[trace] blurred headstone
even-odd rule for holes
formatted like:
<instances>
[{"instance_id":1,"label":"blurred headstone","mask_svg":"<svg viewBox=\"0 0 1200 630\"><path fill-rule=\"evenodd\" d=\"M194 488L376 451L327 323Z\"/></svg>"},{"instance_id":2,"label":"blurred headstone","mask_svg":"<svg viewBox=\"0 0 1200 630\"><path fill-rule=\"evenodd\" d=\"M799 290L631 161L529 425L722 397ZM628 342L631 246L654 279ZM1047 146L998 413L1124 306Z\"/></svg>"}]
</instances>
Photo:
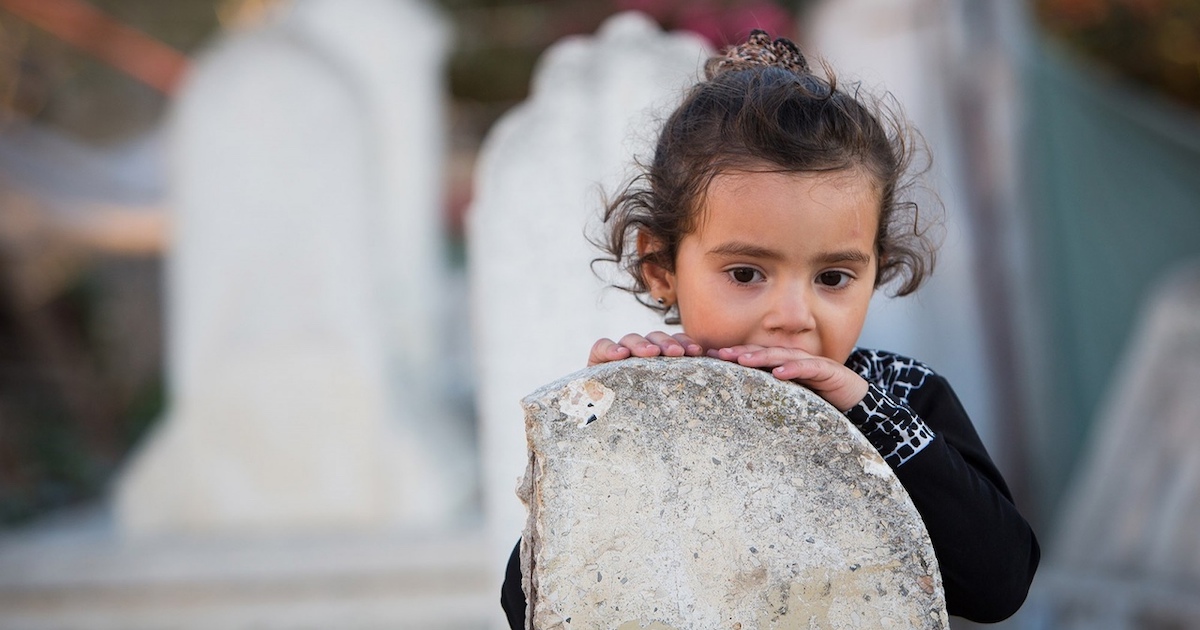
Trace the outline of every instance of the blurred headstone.
<instances>
[{"instance_id":1,"label":"blurred headstone","mask_svg":"<svg viewBox=\"0 0 1200 630\"><path fill-rule=\"evenodd\" d=\"M525 514L512 494L525 463L526 446L518 400L538 386L585 365L590 346L597 338L663 328L662 320L623 292L605 289L610 281L595 276L589 263L600 254L588 241L588 235L599 235L604 193L613 193L632 172L633 156L649 157L659 124L682 96L683 89L695 81L709 52L697 37L665 33L641 14L627 13L610 18L593 37L571 37L555 45L542 58L534 76L531 98L507 114L486 138L477 170L476 193L469 217L469 267L475 340L485 508L494 538L497 575L519 532Z\"/></svg>"},{"instance_id":2,"label":"blurred headstone","mask_svg":"<svg viewBox=\"0 0 1200 630\"><path fill-rule=\"evenodd\" d=\"M530 455L521 494L530 511L522 548L522 565L529 605L527 628L949 628L937 561L922 519L891 469L846 418L807 389L772 378L768 373L712 359L629 359L580 371L541 388L524 400Z\"/></svg>"},{"instance_id":3,"label":"blurred headstone","mask_svg":"<svg viewBox=\"0 0 1200 630\"><path fill-rule=\"evenodd\" d=\"M418 2L382 0L300 0L273 25L225 38L198 62L173 117L171 188L174 236L168 272L169 412L119 480L117 518L125 533L284 531L443 525L460 513L474 494L472 460L463 420L449 417L438 360L443 282L439 205L442 155L442 68L447 32L440 18Z\"/></svg>"},{"instance_id":4,"label":"blurred headstone","mask_svg":"<svg viewBox=\"0 0 1200 630\"><path fill-rule=\"evenodd\" d=\"M1200 628L1200 386L1200 261L1194 261L1171 275L1153 295L1140 327L1116 372L1119 376L1097 422L1094 436L1069 494L1047 572L1037 580L1031 601L1031 616L1042 616L1042 628Z\"/></svg>"}]
</instances>

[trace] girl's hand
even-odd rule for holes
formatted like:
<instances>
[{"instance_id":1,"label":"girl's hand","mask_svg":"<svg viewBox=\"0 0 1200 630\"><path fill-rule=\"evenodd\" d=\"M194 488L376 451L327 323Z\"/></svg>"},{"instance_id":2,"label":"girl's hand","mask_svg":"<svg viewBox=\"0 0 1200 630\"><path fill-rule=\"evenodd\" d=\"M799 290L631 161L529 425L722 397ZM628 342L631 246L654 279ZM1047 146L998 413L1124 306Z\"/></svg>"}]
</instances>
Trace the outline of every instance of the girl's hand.
<instances>
[{"instance_id":1,"label":"girl's hand","mask_svg":"<svg viewBox=\"0 0 1200 630\"><path fill-rule=\"evenodd\" d=\"M655 331L644 336L631 333L621 338L619 342L614 342L606 337L595 342L591 350L588 361L588 367L603 363L620 360L631 357L654 357L659 355L672 357L687 356L703 356L704 350L683 332L670 335L660 331Z\"/></svg>"},{"instance_id":2,"label":"girl's hand","mask_svg":"<svg viewBox=\"0 0 1200 630\"><path fill-rule=\"evenodd\" d=\"M868 390L868 383L852 370L830 359L810 354L800 350L776 347L765 347L754 345L742 345L708 351L710 356L749 367L770 369L773 375L782 380L790 380L808 387L840 411L845 412L857 405L865 396Z\"/></svg>"}]
</instances>

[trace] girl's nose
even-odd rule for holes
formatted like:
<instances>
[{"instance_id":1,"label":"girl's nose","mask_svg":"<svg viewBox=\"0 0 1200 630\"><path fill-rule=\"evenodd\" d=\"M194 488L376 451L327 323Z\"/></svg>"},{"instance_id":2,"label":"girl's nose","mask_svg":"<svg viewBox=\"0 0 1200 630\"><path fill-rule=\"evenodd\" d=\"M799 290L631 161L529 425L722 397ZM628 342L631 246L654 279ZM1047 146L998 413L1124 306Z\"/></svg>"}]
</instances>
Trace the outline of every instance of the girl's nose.
<instances>
[{"instance_id":1,"label":"girl's nose","mask_svg":"<svg viewBox=\"0 0 1200 630\"><path fill-rule=\"evenodd\" d=\"M772 298L772 302L763 323L769 330L787 334L796 334L811 330L815 327L815 320L812 308L812 301L813 297L807 287L780 287L779 291Z\"/></svg>"}]
</instances>

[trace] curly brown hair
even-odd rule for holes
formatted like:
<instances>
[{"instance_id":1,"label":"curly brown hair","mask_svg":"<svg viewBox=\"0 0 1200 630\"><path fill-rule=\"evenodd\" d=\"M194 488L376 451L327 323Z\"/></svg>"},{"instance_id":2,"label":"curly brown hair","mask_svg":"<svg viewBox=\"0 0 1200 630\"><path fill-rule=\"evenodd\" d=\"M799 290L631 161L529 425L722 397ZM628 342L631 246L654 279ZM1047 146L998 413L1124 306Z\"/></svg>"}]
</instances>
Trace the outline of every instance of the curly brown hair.
<instances>
[{"instance_id":1,"label":"curly brown hair","mask_svg":"<svg viewBox=\"0 0 1200 630\"><path fill-rule=\"evenodd\" d=\"M642 266L648 262L672 272L679 242L696 227L709 184L718 173L735 171L828 172L862 169L879 188L881 203L875 247L879 263L875 287L897 281L895 296L913 293L933 270L936 246L915 202L906 195L924 169L913 169L917 146L924 147L919 135L901 115L895 103L867 96L858 86L843 90L828 67L823 68L827 79L813 74L798 49L788 40L769 41L760 30L753 33L749 42L707 62L706 79L693 87L665 123L656 145L653 160L606 205L604 220L609 230L597 245L606 254L595 262L613 262L630 274L632 284L618 287L634 293L646 305L659 311L665 308L646 299L647 285ZM639 233L649 234L660 247L640 256L635 245Z\"/></svg>"}]
</instances>

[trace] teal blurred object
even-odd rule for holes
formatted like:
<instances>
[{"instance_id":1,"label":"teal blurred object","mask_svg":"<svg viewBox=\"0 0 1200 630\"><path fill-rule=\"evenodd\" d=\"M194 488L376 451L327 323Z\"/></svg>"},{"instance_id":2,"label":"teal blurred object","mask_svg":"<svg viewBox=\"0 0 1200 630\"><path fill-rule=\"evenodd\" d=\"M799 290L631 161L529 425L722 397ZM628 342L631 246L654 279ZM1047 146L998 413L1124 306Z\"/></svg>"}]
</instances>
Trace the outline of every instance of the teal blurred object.
<instances>
[{"instance_id":1,"label":"teal blurred object","mask_svg":"<svg viewBox=\"0 0 1200 630\"><path fill-rule=\"evenodd\" d=\"M1039 418L1036 446L1039 478L1046 484L1040 497L1046 514L1052 515L1107 390L1121 385L1121 358L1139 308L1153 287L1184 259L1200 254L1200 113L1134 87L1045 43L1028 57L1027 126L1029 222L1033 230L1038 258L1033 276L1040 286L1026 287L1040 299L1046 318L1050 406Z\"/></svg>"}]
</instances>

